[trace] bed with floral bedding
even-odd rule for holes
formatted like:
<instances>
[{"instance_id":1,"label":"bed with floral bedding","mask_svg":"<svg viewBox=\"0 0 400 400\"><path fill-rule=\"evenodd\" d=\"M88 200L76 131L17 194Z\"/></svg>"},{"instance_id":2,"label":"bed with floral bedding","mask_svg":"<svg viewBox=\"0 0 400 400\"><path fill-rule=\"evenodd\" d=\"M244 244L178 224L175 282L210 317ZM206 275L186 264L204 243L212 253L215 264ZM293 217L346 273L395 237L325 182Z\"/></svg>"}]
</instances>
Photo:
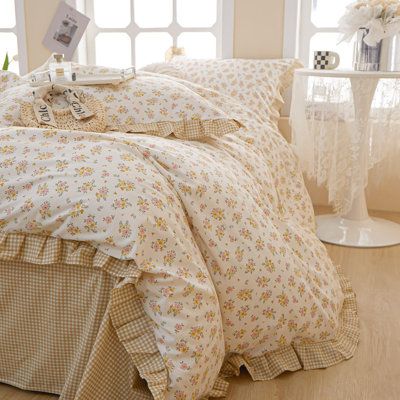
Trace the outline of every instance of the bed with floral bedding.
<instances>
[{"instance_id":1,"label":"bed with floral bedding","mask_svg":"<svg viewBox=\"0 0 400 400\"><path fill-rule=\"evenodd\" d=\"M245 366L254 380L271 379L285 371L327 367L353 356L359 338L355 297L348 282L333 264L315 233L313 209L294 155L275 125L283 91L297 62L290 60L260 61L242 60L177 60L167 64L157 64L144 69L129 87L83 89L104 103L110 130L101 133L44 127L19 127L19 103L27 100L31 91L19 78L9 73L1 75L0 90L0 381L26 389L60 394L62 400L123 399L199 399L225 396L228 384L225 378L239 374L240 366ZM91 68L74 66L90 73Z\"/></svg>"}]
</instances>

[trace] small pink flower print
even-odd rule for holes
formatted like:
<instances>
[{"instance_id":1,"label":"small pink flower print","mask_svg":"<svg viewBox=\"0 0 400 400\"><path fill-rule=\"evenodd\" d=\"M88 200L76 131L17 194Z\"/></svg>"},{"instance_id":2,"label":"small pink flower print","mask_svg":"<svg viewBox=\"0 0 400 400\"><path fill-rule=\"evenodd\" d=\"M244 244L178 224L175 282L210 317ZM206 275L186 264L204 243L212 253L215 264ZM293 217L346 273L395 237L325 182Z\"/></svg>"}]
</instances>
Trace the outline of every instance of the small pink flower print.
<instances>
[{"instance_id":1,"label":"small pink flower print","mask_svg":"<svg viewBox=\"0 0 400 400\"><path fill-rule=\"evenodd\" d=\"M193 301L193 309L197 309L201 307L202 305L203 295L200 293L198 293L194 296Z\"/></svg>"},{"instance_id":2,"label":"small pink flower print","mask_svg":"<svg viewBox=\"0 0 400 400\"><path fill-rule=\"evenodd\" d=\"M75 236L81 233L81 231L79 227L74 225L73 223L69 223L67 226L67 231L71 236Z\"/></svg>"},{"instance_id":3,"label":"small pink flower print","mask_svg":"<svg viewBox=\"0 0 400 400\"><path fill-rule=\"evenodd\" d=\"M247 305L240 307L240 308L236 313L236 315L240 321L245 318L248 314L248 312L250 308L248 305Z\"/></svg>"},{"instance_id":4,"label":"small pink flower print","mask_svg":"<svg viewBox=\"0 0 400 400\"><path fill-rule=\"evenodd\" d=\"M104 200L106 200L109 191L107 187L104 186L100 188L99 189L96 193L96 197L97 201Z\"/></svg>"},{"instance_id":5,"label":"small pink flower print","mask_svg":"<svg viewBox=\"0 0 400 400\"><path fill-rule=\"evenodd\" d=\"M28 212L34 208L34 204L32 200L31 199L27 199L29 200L26 200L21 208L22 211L24 212Z\"/></svg>"},{"instance_id":6,"label":"small pink flower print","mask_svg":"<svg viewBox=\"0 0 400 400\"><path fill-rule=\"evenodd\" d=\"M135 189L135 185L133 182L126 180L122 179L119 179L117 186L117 188L121 190L122 191L132 191Z\"/></svg>"},{"instance_id":7,"label":"small pink flower print","mask_svg":"<svg viewBox=\"0 0 400 400\"><path fill-rule=\"evenodd\" d=\"M157 252L162 251L166 248L167 242L168 239L158 239L154 241L153 241L151 245L151 247L153 250Z\"/></svg>"},{"instance_id":8,"label":"small pink flower print","mask_svg":"<svg viewBox=\"0 0 400 400\"><path fill-rule=\"evenodd\" d=\"M39 209L39 212L41 216L43 219L51 217L50 205L49 201L44 201L46 202L42 203Z\"/></svg>"},{"instance_id":9,"label":"small pink flower print","mask_svg":"<svg viewBox=\"0 0 400 400\"><path fill-rule=\"evenodd\" d=\"M272 294L271 290L268 290L264 291L261 295L261 296L260 300L264 303L265 303L271 298Z\"/></svg>"},{"instance_id":10,"label":"small pink flower print","mask_svg":"<svg viewBox=\"0 0 400 400\"><path fill-rule=\"evenodd\" d=\"M75 170L76 174L80 177L85 177L93 175L94 171L94 169L90 167L82 167L78 168L75 168Z\"/></svg>"},{"instance_id":11,"label":"small pink flower print","mask_svg":"<svg viewBox=\"0 0 400 400\"><path fill-rule=\"evenodd\" d=\"M281 294L277 296L279 304L283 307L285 307L289 304L289 300L288 296L284 293L282 292Z\"/></svg>"},{"instance_id":12,"label":"small pink flower print","mask_svg":"<svg viewBox=\"0 0 400 400\"><path fill-rule=\"evenodd\" d=\"M67 181L57 181L55 191L59 194L57 195L61 196L66 192L68 191L69 187Z\"/></svg>"},{"instance_id":13,"label":"small pink flower print","mask_svg":"<svg viewBox=\"0 0 400 400\"><path fill-rule=\"evenodd\" d=\"M147 200L140 196L139 197L137 203L138 209L139 207L140 212L144 213L148 211L149 209L149 204Z\"/></svg>"},{"instance_id":14,"label":"small pink flower print","mask_svg":"<svg viewBox=\"0 0 400 400\"><path fill-rule=\"evenodd\" d=\"M271 307L267 307L267 308L263 310L263 314L266 318L271 319L275 319L275 317L276 311Z\"/></svg>"},{"instance_id":15,"label":"small pink flower print","mask_svg":"<svg viewBox=\"0 0 400 400\"><path fill-rule=\"evenodd\" d=\"M49 192L48 185L49 184L45 183L41 185L38 185L37 194L42 197L47 196Z\"/></svg>"},{"instance_id":16,"label":"small pink flower print","mask_svg":"<svg viewBox=\"0 0 400 400\"><path fill-rule=\"evenodd\" d=\"M103 221L107 224L111 224L113 222L114 218L114 216L110 215L105 217L104 216Z\"/></svg>"},{"instance_id":17,"label":"small pink flower print","mask_svg":"<svg viewBox=\"0 0 400 400\"><path fill-rule=\"evenodd\" d=\"M177 323L176 325L175 323L175 327L174 330L176 334L180 332L183 328L184 326L185 325L181 323Z\"/></svg>"},{"instance_id":18,"label":"small pink flower print","mask_svg":"<svg viewBox=\"0 0 400 400\"><path fill-rule=\"evenodd\" d=\"M213 208L211 214L213 218L219 221L221 221L226 218L225 217L224 210L220 208Z\"/></svg>"},{"instance_id":19,"label":"small pink flower print","mask_svg":"<svg viewBox=\"0 0 400 400\"><path fill-rule=\"evenodd\" d=\"M88 215L84 220L84 227L86 231L96 233L97 231L97 223L95 220L95 216L93 215Z\"/></svg>"},{"instance_id":20,"label":"small pink flower print","mask_svg":"<svg viewBox=\"0 0 400 400\"><path fill-rule=\"evenodd\" d=\"M167 265L172 265L176 257L176 254L174 250L169 250L165 256L164 257L164 263Z\"/></svg>"},{"instance_id":21,"label":"small pink flower print","mask_svg":"<svg viewBox=\"0 0 400 400\"><path fill-rule=\"evenodd\" d=\"M14 153L16 149L15 146L9 145L3 145L5 146L0 146L0 154L7 155L5 154L10 154Z\"/></svg>"},{"instance_id":22,"label":"small pink flower print","mask_svg":"<svg viewBox=\"0 0 400 400\"><path fill-rule=\"evenodd\" d=\"M270 259L266 259L263 263L262 265L265 267L268 272L273 273L275 271L275 267L274 262Z\"/></svg>"},{"instance_id":23,"label":"small pink flower print","mask_svg":"<svg viewBox=\"0 0 400 400\"><path fill-rule=\"evenodd\" d=\"M130 223L127 221L124 223L120 221L119 224L119 233L123 238L127 238L132 234L132 230L130 226Z\"/></svg>"},{"instance_id":24,"label":"small pink flower print","mask_svg":"<svg viewBox=\"0 0 400 400\"><path fill-rule=\"evenodd\" d=\"M57 171L62 172L66 169L68 168L69 164L67 161L63 160L57 160L56 163L56 167Z\"/></svg>"},{"instance_id":25,"label":"small pink flower print","mask_svg":"<svg viewBox=\"0 0 400 400\"><path fill-rule=\"evenodd\" d=\"M22 173L26 173L27 171L28 164L26 160L21 160L23 161L18 162L16 166L16 171L19 176Z\"/></svg>"},{"instance_id":26,"label":"small pink flower print","mask_svg":"<svg viewBox=\"0 0 400 400\"><path fill-rule=\"evenodd\" d=\"M200 326L196 326L191 328L189 333L192 338L196 340L198 340L204 337L204 327Z\"/></svg>"},{"instance_id":27,"label":"small pink flower print","mask_svg":"<svg viewBox=\"0 0 400 400\"><path fill-rule=\"evenodd\" d=\"M126 257L130 257L130 255L132 251L133 247L132 244L128 244L128 245L123 247L121 250L121 252L122 256Z\"/></svg>"},{"instance_id":28,"label":"small pink flower print","mask_svg":"<svg viewBox=\"0 0 400 400\"><path fill-rule=\"evenodd\" d=\"M133 205L125 198L120 198L122 199L118 199L114 200L113 205L112 203L113 208L118 209L125 209Z\"/></svg>"},{"instance_id":29,"label":"small pink flower print","mask_svg":"<svg viewBox=\"0 0 400 400\"><path fill-rule=\"evenodd\" d=\"M9 202L12 201L16 200L18 193L14 186L9 186L5 191L6 198Z\"/></svg>"},{"instance_id":30,"label":"small pink flower print","mask_svg":"<svg viewBox=\"0 0 400 400\"><path fill-rule=\"evenodd\" d=\"M241 289L237 295L237 298L240 300L244 301L248 301L252 299L252 289Z\"/></svg>"},{"instance_id":31,"label":"small pink flower print","mask_svg":"<svg viewBox=\"0 0 400 400\"><path fill-rule=\"evenodd\" d=\"M175 302L171 304L170 304L168 308L167 314L172 315L175 317L181 312L183 308L183 304L180 302Z\"/></svg>"},{"instance_id":32,"label":"small pink flower print","mask_svg":"<svg viewBox=\"0 0 400 400\"><path fill-rule=\"evenodd\" d=\"M78 216L82 215L87 207L88 206L84 204L83 200L80 200L79 202L74 205L70 211L70 216L74 218L78 217Z\"/></svg>"},{"instance_id":33,"label":"small pink flower print","mask_svg":"<svg viewBox=\"0 0 400 400\"><path fill-rule=\"evenodd\" d=\"M265 276L259 276L256 280L257 286L264 288L267 287L269 282L270 282L270 278L269 278Z\"/></svg>"}]
</instances>

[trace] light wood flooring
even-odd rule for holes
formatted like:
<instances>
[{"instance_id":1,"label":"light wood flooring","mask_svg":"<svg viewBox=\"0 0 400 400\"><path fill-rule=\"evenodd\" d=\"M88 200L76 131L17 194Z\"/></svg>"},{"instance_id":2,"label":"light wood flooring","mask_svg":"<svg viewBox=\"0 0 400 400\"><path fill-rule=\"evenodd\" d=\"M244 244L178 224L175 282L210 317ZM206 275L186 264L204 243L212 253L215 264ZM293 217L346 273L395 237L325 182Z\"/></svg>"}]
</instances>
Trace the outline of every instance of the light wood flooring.
<instances>
[{"instance_id":1,"label":"light wood flooring","mask_svg":"<svg viewBox=\"0 0 400 400\"><path fill-rule=\"evenodd\" d=\"M361 341L353 359L324 370L306 371L286 373L271 381L265 382L253 382L244 370L241 376L232 379L227 400L400 400L400 246L376 249L358 249L327 245L328 250L334 262L341 265L352 284L357 295L361 328ZM56 400L56 396L22 391L0 383L0 400ZM400 214L377 212L370 214L400 222ZM317 213L324 210L320 208Z\"/></svg>"}]
</instances>

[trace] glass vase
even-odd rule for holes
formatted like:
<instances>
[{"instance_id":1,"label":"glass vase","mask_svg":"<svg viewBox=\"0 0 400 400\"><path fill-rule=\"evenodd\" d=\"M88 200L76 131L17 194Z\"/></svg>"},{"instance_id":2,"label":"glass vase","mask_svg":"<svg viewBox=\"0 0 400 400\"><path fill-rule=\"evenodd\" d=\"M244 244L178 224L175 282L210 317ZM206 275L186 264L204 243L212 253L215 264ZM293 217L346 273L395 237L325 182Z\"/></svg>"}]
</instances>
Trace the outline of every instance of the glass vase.
<instances>
[{"instance_id":1,"label":"glass vase","mask_svg":"<svg viewBox=\"0 0 400 400\"><path fill-rule=\"evenodd\" d=\"M358 30L356 39L354 47L354 59L353 64L354 70L359 71L379 71L380 69L381 52L382 46L382 40L374 46L370 46L365 43L364 38L368 34L369 30L365 28L362 28Z\"/></svg>"}]
</instances>

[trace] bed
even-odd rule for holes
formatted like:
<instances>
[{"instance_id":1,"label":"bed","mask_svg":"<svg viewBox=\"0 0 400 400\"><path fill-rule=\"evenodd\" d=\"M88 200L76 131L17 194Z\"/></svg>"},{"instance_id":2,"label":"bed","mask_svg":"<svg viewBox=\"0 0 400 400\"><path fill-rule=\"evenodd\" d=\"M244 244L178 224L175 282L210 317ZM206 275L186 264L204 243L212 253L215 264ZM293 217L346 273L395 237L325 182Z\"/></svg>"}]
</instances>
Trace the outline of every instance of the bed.
<instances>
[{"instance_id":1,"label":"bed","mask_svg":"<svg viewBox=\"0 0 400 400\"><path fill-rule=\"evenodd\" d=\"M334 266L315 234L314 214L297 161L276 127L283 94L298 63L293 60L188 60L178 58L169 63L151 65L138 72L135 82L115 88L84 88L107 112L108 128L101 132L30 125L21 121L22 104L32 95L24 80L10 73L2 73L0 92L0 381L28 390L59 394L61 400L124 399L197 399L226 396L227 378L238 374L244 365L254 380L271 379L285 371L328 367L353 356L359 339L355 294L338 267ZM79 72L92 73L106 69L74 65Z\"/></svg>"}]
</instances>

